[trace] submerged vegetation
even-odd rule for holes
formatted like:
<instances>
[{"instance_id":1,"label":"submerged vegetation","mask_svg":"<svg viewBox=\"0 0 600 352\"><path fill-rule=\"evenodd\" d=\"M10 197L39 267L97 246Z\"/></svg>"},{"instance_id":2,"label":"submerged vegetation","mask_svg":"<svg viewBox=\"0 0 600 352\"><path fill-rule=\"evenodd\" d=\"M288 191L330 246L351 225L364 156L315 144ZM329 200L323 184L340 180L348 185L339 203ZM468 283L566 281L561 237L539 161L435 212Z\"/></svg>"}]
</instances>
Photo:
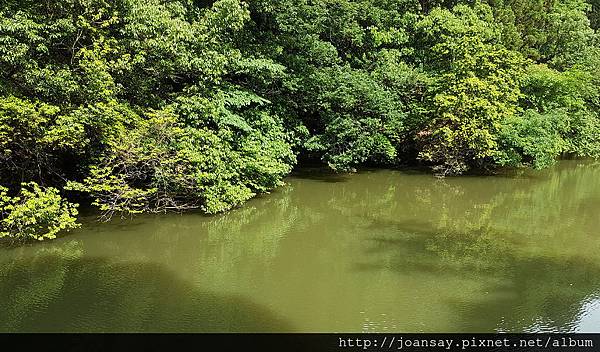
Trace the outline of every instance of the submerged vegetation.
<instances>
[{"instance_id":1,"label":"submerged vegetation","mask_svg":"<svg viewBox=\"0 0 600 352\"><path fill-rule=\"evenodd\" d=\"M429 0L217 0L62 0L42 3L28 0L0 0L0 219L0 237L43 239L54 237L58 231L75 227L76 202L88 201L98 207L106 220L117 214L195 209L210 213L224 212L259 194L275 189L297 163L320 161L337 171L351 171L366 165L388 167L416 164L431 167L437 174L450 175L509 166L545 168L562 156L600 157L600 44L596 29L600 24L600 2L579 0Z\"/></svg>"}]
</instances>

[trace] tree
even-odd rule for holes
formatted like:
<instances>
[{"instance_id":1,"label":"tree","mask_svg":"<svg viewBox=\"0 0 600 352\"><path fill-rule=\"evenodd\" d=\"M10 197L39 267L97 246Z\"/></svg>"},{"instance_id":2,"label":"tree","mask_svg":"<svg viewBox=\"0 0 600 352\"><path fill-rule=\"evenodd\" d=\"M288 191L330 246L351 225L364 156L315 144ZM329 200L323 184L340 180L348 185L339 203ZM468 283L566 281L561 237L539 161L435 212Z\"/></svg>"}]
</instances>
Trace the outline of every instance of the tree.
<instances>
[{"instance_id":1,"label":"tree","mask_svg":"<svg viewBox=\"0 0 600 352\"><path fill-rule=\"evenodd\" d=\"M421 147L420 158L433 164L436 171L444 175L461 173L472 167L485 167L493 164L494 157L499 153L498 136L502 123L516 113L516 104L520 96L518 81L521 75L524 60L518 53L508 50L498 43L498 29L490 25L491 9L485 4L473 9L464 5L458 5L451 10L435 9L416 26L422 37L420 45L427 54L422 58L436 77L432 88L433 92L429 102L432 115L426 127L417 133Z\"/></svg>"}]
</instances>

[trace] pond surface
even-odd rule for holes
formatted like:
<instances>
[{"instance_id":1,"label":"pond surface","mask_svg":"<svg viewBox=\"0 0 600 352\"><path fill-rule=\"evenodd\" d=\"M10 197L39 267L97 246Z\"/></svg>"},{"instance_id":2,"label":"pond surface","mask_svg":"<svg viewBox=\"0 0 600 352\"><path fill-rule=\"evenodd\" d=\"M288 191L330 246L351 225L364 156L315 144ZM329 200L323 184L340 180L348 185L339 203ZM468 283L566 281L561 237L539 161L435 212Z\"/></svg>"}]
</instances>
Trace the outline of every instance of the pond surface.
<instances>
[{"instance_id":1,"label":"pond surface","mask_svg":"<svg viewBox=\"0 0 600 352\"><path fill-rule=\"evenodd\" d=\"M287 179L287 185L228 214L212 217L195 214L147 216L101 224L85 218L83 228L57 240L14 249L0 249L0 331L121 331L368 332L530 332L600 332L600 164L582 161L564 161L551 170L522 172L490 177L466 177L439 179L427 174L393 171L367 171L352 175L329 176L309 171Z\"/></svg>"}]
</instances>

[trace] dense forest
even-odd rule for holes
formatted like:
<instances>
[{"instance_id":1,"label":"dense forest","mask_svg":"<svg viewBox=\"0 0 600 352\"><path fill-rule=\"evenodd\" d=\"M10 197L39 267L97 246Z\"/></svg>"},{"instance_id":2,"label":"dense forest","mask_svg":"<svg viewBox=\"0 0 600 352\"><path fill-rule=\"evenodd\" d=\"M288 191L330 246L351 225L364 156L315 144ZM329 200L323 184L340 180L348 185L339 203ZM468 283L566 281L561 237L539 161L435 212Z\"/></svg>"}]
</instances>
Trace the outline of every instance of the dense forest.
<instances>
[{"instance_id":1,"label":"dense forest","mask_svg":"<svg viewBox=\"0 0 600 352\"><path fill-rule=\"evenodd\" d=\"M600 42L596 30L600 25L600 0L246 0L62 0L56 1L0 0L0 236L14 241L55 238L59 232L77 227L77 202L96 205L105 221L116 215L197 209L210 214L226 211L278 186L296 165L323 163L338 172L351 172L366 166L397 168L412 165L428 167L437 175L457 175L476 170L490 172L503 167L548 167L561 157L599 157L600 153Z\"/></svg>"}]
</instances>

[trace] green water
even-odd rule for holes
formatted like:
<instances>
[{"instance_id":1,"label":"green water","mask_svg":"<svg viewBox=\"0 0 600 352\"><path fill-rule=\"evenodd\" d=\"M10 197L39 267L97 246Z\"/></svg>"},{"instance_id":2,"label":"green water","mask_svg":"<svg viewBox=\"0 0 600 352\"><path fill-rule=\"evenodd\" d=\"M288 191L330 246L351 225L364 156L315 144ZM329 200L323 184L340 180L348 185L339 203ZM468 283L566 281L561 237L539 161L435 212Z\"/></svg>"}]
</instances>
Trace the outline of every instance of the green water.
<instances>
[{"instance_id":1,"label":"green water","mask_svg":"<svg viewBox=\"0 0 600 352\"><path fill-rule=\"evenodd\" d=\"M84 228L55 241L12 249L0 248L0 331L177 331L412 332L567 331L600 332L600 164L567 160L551 170L508 174L500 176L437 179L430 175L411 172L369 171L347 176L328 176L309 171L287 179L287 185L230 213L212 218L196 214L149 216L103 224L84 218Z\"/></svg>"}]
</instances>

